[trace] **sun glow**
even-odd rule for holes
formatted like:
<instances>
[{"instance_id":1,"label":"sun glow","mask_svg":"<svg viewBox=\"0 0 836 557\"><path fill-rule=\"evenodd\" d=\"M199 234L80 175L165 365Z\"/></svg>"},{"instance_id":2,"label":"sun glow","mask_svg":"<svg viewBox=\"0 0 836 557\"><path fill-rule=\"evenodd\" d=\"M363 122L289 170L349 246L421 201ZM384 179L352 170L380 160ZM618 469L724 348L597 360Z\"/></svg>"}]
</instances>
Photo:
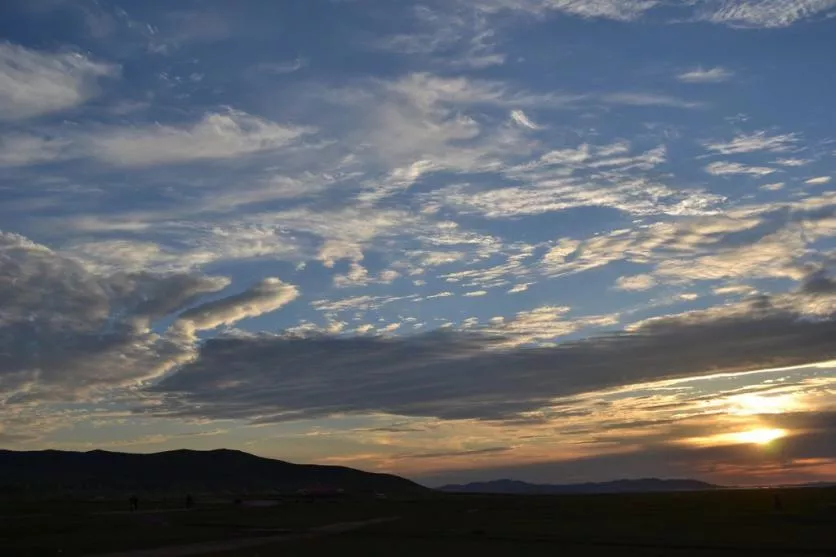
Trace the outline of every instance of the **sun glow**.
<instances>
[{"instance_id":1,"label":"sun glow","mask_svg":"<svg viewBox=\"0 0 836 557\"><path fill-rule=\"evenodd\" d=\"M729 435L729 439L732 440L743 443L750 443L764 445L768 444L775 440L786 436L787 432L782 429L759 428L732 434Z\"/></svg>"},{"instance_id":2,"label":"sun glow","mask_svg":"<svg viewBox=\"0 0 836 557\"><path fill-rule=\"evenodd\" d=\"M752 444L766 446L776 440L787 436L788 432L784 429L770 428L755 428L746 430L729 433L725 433L702 437L694 437L683 440L683 442L700 446L712 446L742 444Z\"/></svg>"},{"instance_id":3,"label":"sun glow","mask_svg":"<svg viewBox=\"0 0 836 557\"><path fill-rule=\"evenodd\" d=\"M791 411L799 407L799 403L795 394L788 394L768 396L749 394L730 397L728 401L731 413L739 415L772 414L778 414Z\"/></svg>"}]
</instances>

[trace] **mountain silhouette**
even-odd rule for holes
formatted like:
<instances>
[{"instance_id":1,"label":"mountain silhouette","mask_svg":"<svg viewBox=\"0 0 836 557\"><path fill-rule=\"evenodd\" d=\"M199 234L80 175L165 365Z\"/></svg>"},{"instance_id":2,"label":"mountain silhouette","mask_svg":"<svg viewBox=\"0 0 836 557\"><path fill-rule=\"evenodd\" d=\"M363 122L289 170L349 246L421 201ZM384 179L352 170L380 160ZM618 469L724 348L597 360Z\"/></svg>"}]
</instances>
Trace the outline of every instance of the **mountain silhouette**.
<instances>
[{"instance_id":1,"label":"mountain silhouette","mask_svg":"<svg viewBox=\"0 0 836 557\"><path fill-rule=\"evenodd\" d=\"M606 482L558 485L546 484L534 484L515 480L503 479L492 481L445 485L437 489L441 491L453 493L519 494L623 493L630 492L688 491L693 490L718 489L718 486L692 479L672 479L668 480L653 478L632 480L624 479Z\"/></svg>"},{"instance_id":2,"label":"mountain silhouette","mask_svg":"<svg viewBox=\"0 0 836 557\"><path fill-rule=\"evenodd\" d=\"M236 450L220 449L211 451L178 450L146 454L121 453L98 450L79 452L50 450L38 451L16 451L0 450L0 493L44 493L53 494L65 492L113 493L140 492L231 492L277 490L283 491L314 488L341 489L347 492L380 492L390 494L415 494L430 491L416 483L394 475L371 473L339 466L304 465L260 457Z\"/></svg>"}]
</instances>

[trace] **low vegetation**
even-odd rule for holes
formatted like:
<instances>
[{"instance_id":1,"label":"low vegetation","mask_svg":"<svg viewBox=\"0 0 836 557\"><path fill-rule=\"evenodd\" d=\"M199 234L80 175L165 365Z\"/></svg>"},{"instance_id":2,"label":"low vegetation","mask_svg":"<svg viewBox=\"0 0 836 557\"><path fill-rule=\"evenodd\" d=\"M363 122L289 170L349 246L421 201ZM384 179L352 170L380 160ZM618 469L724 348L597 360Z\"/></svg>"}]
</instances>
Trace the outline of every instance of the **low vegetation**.
<instances>
[{"instance_id":1,"label":"low vegetation","mask_svg":"<svg viewBox=\"0 0 836 557\"><path fill-rule=\"evenodd\" d=\"M396 548L399 557L415 555L557 555L780 555L833 555L833 532L836 525L836 488L776 490L719 490L671 493L592 495L449 495L381 500L372 498L284 498L276 506L255 507L199 497L196 508L185 510L178 500L146 502L139 512L127 512L127 501L59 502L33 502L23 506L6 501L0 522L0 545L3 555L34 557L62 555L68 557L206 541L264 537L261 545L201 553L213 557L265 557L271 555L391 555ZM395 520L340 534L299 536L323 525L397 516Z\"/></svg>"}]
</instances>

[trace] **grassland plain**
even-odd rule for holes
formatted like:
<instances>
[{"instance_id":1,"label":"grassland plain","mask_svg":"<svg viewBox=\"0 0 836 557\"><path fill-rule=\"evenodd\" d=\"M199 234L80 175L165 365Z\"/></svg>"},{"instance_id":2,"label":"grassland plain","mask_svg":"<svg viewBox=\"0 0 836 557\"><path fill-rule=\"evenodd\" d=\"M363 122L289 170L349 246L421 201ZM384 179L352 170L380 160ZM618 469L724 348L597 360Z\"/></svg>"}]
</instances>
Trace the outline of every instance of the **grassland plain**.
<instances>
[{"instance_id":1,"label":"grassland plain","mask_svg":"<svg viewBox=\"0 0 836 557\"><path fill-rule=\"evenodd\" d=\"M727 490L647 494L544 496L443 495L421 500L314 502L289 501L277 507L259 508L237 507L225 502L184 512L160 503L160 512L124 513L124 506L105 503L29 505L0 521L0 545L3 555L30 557L62 555L72 557L125 550L172 546L199 541L241 539L270 535L265 544L228 551L209 551L203 555L214 557L263 557L275 555L462 555L625 555L704 555L708 557L731 555L836 555L836 489L807 489L781 490ZM289 537L327 524L397 516L396 520L341 534L275 541L285 531ZM774 495L781 497L782 511L774 510Z\"/></svg>"}]
</instances>

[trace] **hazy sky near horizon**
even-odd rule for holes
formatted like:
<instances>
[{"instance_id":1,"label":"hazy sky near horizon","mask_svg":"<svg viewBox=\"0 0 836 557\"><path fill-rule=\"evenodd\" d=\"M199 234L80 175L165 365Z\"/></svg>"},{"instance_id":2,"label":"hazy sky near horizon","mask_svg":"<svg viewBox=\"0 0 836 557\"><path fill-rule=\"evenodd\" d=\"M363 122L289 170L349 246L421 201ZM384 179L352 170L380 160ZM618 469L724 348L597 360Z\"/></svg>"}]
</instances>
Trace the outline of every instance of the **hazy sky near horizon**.
<instances>
[{"instance_id":1,"label":"hazy sky near horizon","mask_svg":"<svg viewBox=\"0 0 836 557\"><path fill-rule=\"evenodd\" d=\"M340 464L399 473L431 483L507 477L552 483L646 476L687 476L723 483L810 481L836 478L836 219L835 160L836 0L331 0L243 1L10 0L0 9L0 446L15 449L63 448L138 451L227 447L292 461Z\"/></svg>"}]
</instances>

